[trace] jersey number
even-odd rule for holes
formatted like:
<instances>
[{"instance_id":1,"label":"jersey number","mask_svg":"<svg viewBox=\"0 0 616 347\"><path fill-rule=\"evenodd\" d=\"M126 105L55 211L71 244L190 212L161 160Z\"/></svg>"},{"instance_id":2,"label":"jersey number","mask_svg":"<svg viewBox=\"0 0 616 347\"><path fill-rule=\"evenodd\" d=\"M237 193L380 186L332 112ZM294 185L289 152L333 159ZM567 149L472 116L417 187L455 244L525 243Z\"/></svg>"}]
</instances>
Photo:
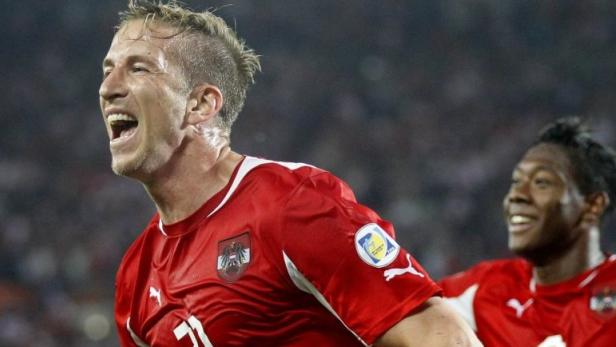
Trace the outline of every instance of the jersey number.
<instances>
[{"instance_id":1,"label":"jersey number","mask_svg":"<svg viewBox=\"0 0 616 347\"><path fill-rule=\"evenodd\" d=\"M548 336L544 341L540 343L537 347L566 347L566 343L563 340L561 335L554 335L552 336Z\"/></svg>"},{"instance_id":2,"label":"jersey number","mask_svg":"<svg viewBox=\"0 0 616 347\"><path fill-rule=\"evenodd\" d=\"M195 335L195 331L198 337L202 344L206 347L213 347L209 339L205 333L203 326L199 320L192 315L187 319L189 320L183 322L176 327L173 332L174 332L175 336L178 341L188 335L191 340L194 347L198 347L200 346Z\"/></svg>"}]
</instances>

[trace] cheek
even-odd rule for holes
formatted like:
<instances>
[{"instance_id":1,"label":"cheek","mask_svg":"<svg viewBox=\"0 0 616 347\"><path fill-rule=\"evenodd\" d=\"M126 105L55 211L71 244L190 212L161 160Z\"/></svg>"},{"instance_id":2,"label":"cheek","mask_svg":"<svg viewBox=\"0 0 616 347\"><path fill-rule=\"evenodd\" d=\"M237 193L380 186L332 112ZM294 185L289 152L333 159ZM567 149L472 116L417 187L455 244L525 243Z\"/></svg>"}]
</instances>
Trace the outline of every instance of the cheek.
<instances>
[{"instance_id":1,"label":"cheek","mask_svg":"<svg viewBox=\"0 0 616 347\"><path fill-rule=\"evenodd\" d=\"M145 110L146 119L157 119L156 122L169 123L176 119L181 120L183 115L182 100L178 93L168 86L162 86L155 81L149 80L144 80L142 86L136 90L140 97L136 99L140 109Z\"/></svg>"},{"instance_id":2,"label":"cheek","mask_svg":"<svg viewBox=\"0 0 616 347\"><path fill-rule=\"evenodd\" d=\"M543 196L535 200L537 205L541 211L543 228L550 228L553 226L561 225L563 221L563 216L564 214L562 202L558 200L548 196Z\"/></svg>"},{"instance_id":3,"label":"cheek","mask_svg":"<svg viewBox=\"0 0 616 347\"><path fill-rule=\"evenodd\" d=\"M560 201L562 208L563 217L570 223L574 223L578 221L583 211L584 205L584 201L582 195L576 194L570 192L566 192Z\"/></svg>"},{"instance_id":4,"label":"cheek","mask_svg":"<svg viewBox=\"0 0 616 347\"><path fill-rule=\"evenodd\" d=\"M576 229L579 216L579 210L575 209L572 209L570 205L555 204L548 210L544 216L543 227L543 238L554 241L560 239L570 237L572 231Z\"/></svg>"},{"instance_id":5,"label":"cheek","mask_svg":"<svg viewBox=\"0 0 616 347\"><path fill-rule=\"evenodd\" d=\"M180 91L167 85L163 86L155 89L155 102L158 108L165 111L171 119L177 119L181 121L183 117L185 112L186 102L185 98Z\"/></svg>"},{"instance_id":6,"label":"cheek","mask_svg":"<svg viewBox=\"0 0 616 347\"><path fill-rule=\"evenodd\" d=\"M569 224L569 225L573 225L577 223L580 218L582 214L582 210L581 210L580 206L579 206L575 204L570 204L568 205L563 205L562 210L563 220Z\"/></svg>"}]
</instances>

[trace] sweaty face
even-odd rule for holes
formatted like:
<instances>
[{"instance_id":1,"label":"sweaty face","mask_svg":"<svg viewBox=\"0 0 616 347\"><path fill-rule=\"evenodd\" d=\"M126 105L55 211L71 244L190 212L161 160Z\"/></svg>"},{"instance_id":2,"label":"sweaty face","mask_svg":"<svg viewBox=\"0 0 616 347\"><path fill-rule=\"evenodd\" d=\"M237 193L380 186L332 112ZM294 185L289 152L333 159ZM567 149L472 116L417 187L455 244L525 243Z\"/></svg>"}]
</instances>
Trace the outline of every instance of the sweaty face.
<instances>
[{"instance_id":1,"label":"sweaty face","mask_svg":"<svg viewBox=\"0 0 616 347\"><path fill-rule=\"evenodd\" d=\"M112 157L112 167L115 173L132 177L145 181L170 161L183 139L183 123L186 107L186 96L181 69L170 58L166 50L172 38L161 38L171 36L172 28L156 23L150 23L145 28L143 20L132 20L125 24L115 35L103 64L103 73L104 77L99 90L101 110L110 141L109 144Z\"/></svg>"},{"instance_id":2,"label":"sweaty face","mask_svg":"<svg viewBox=\"0 0 616 347\"><path fill-rule=\"evenodd\" d=\"M515 253L528 259L537 261L557 255L569 248L577 239L579 232L577 226L581 217L584 204L584 198L574 181L571 163L564 151L560 146L553 144L540 144L529 149L513 171L511 187L504 199L504 213L509 233L509 248Z\"/></svg>"}]
</instances>

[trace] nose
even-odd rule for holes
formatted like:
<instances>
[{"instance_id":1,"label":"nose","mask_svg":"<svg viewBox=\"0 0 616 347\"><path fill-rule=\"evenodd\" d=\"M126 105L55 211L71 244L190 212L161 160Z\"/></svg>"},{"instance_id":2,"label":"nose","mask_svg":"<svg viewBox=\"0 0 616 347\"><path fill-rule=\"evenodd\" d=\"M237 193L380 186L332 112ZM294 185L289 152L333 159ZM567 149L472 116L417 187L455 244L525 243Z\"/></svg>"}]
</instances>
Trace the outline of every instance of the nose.
<instances>
[{"instance_id":1,"label":"nose","mask_svg":"<svg viewBox=\"0 0 616 347\"><path fill-rule=\"evenodd\" d=\"M529 183L525 181L519 181L512 184L504 200L509 203L530 203Z\"/></svg>"},{"instance_id":2,"label":"nose","mask_svg":"<svg viewBox=\"0 0 616 347\"><path fill-rule=\"evenodd\" d=\"M116 68L111 71L104 79L101 84L99 90L99 95L101 99L108 102L112 102L117 99L125 97L127 95L128 89L127 89L125 77L121 70Z\"/></svg>"}]
</instances>

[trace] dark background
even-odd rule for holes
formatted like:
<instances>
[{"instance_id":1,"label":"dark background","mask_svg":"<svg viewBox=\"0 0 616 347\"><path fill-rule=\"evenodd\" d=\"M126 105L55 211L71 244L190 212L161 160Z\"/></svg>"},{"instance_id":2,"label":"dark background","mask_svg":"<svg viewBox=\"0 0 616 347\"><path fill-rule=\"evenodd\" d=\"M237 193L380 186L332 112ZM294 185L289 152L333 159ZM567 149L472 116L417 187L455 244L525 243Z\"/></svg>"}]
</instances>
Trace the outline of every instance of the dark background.
<instances>
[{"instance_id":1,"label":"dark background","mask_svg":"<svg viewBox=\"0 0 616 347\"><path fill-rule=\"evenodd\" d=\"M233 147L240 152L278 160L307 162L331 171L351 184L359 200L395 224L400 242L437 278L488 258L509 256L500 206L514 165L540 128L562 115L587 116L598 138L614 147L616 126L616 2L606 0L572 1L466 0L432 1L312 0L238 0L234 1L189 2L194 9L214 7L262 57L263 73L259 75L233 133ZM115 271L124 251L155 210L139 183L114 176L109 167L108 141L97 105L102 60L110 44L118 12L125 7L125 1L19 1L3 1L1 46L2 88L0 101L0 346L117 346L112 312ZM616 249L615 223L611 219L603 229L603 249L612 252Z\"/></svg>"}]
</instances>

